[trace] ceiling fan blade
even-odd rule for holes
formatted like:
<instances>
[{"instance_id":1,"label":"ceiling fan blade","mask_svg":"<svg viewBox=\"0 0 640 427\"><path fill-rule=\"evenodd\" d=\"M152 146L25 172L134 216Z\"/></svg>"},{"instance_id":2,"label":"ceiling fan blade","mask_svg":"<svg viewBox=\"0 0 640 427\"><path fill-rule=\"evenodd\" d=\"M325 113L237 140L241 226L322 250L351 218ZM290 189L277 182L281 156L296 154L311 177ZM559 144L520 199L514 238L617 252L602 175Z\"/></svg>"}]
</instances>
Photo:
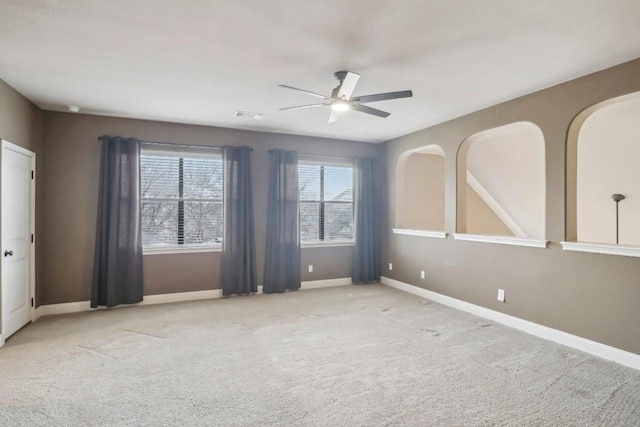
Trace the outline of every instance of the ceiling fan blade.
<instances>
[{"instance_id":1,"label":"ceiling fan blade","mask_svg":"<svg viewBox=\"0 0 640 427\"><path fill-rule=\"evenodd\" d=\"M332 109L331 112L328 122L331 123L335 122L337 119L340 113Z\"/></svg>"},{"instance_id":2,"label":"ceiling fan blade","mask_svg":"<svg viewBox=\"0 0 640 427\"><path fill-rule=\"evenodd\" d=\"M389 117L390 113L359 104L351 105L351 109L357 111L373 115L384 118Z\"/></svg>"},{"instance_id":3,"label":"ceiling fan blade","mask_svg":"<svg viewBox=\"0 0 640 427\"><path fill-rule=\"evenodd\" d=\"M286 85L278 85L278 87L280 87L292 90L298 91L317 97L327 100L331 100L332 99L328 97L320 94L305 90Z\"/></svg>"},{"instance_id":4,"label":"ceiling fan blade","mask_svg":"<svg viewBox=\"0 0 640 427\"><path fill-rule=\"evenodd\" d=\"M363 103L374 102L378 101L395 99L411 97L413 96L412 90L406 90L404 91L400 91L369 95L360 96L352 99L352 101Z\"/></svg>"},{"instance_id":5,"label":"ceiling fan blade","mask_svg":"<svg viewBox=\"0 0 640 427\"><path fill-rule=\"evenodd\" d=\"M290 107L280 108L280 111L287 110L303 109L315 107L327 106L331 104L329 103L319 103L315 104L312 104L297 106Z\"/></svg>"},{"instance_id":6,"label":"ceiling fan blade","mask_svg":"<svg viewBox=\"0 0 640 427\"><path fill-rule=\"evenodd\" d=\"M344 99L349 100L359 80L360 76L359 74L347 71L337 93L337 97Z\"/></svg>"}]
</instances>

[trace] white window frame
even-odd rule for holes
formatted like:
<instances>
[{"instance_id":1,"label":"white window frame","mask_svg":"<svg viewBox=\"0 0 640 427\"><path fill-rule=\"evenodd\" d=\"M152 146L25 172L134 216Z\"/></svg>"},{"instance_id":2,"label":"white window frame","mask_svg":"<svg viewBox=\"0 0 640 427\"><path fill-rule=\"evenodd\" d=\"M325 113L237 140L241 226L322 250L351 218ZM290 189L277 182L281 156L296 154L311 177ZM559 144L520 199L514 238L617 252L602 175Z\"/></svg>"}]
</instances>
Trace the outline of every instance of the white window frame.
<instances>
[{"instance_id":1,"label":"white window frame","mask_svg":"<svg viewBox=\"0 0 640 427\"><path fill-rule=\"evenodd\" d=\"M355 208L353 197L353 188L354 180L353 176L354 170L354 166L352 161L345 159L329 158L318 158L314 156L310 156L300 155L298 161L298 165L311 165L323 167L347 167L352 169L352 202L334 201L329 203L351 203L353 212L355 216ZM332 247L351 246L355 244L354 238L342 240L333 240L329 241L321 240L314 241L306 240L302 240L302 236L300 236L300 243L302 248ZM320 200L304 200L299 199L299 205L306 203L320 203L320 220L325 221L324 215L322 214L325 202L324 199L324 190L321 185ZM319 224L320 234L324 229L324 224ZM352 218L354 230L355 237L355 217Z\"/></svg>"},{"instance_id":2,"label":"white window frame","mask_svg":"<svg viewBox=\"0 0 640 427\"><path fill-rule=\"evenodd\" d=\"M161 156L178 155L183 154L188 158L190 153L196 155L192 157L205 157L210 156L222 160L221 153L218 148L212 147L205 147L201 148L197 147L174 145L176 146L157 144L162 146L155 146L155 144L142 143L140 156ZM222 243L218 244L197 245L189 244L178 244L174 246L165 246L151 247L143 245L143 256L150 255L184 254L195 253L209 253L222 251ZM222 199L200 198L178 198L174 199L162 198L145 198L141 196L141 202L148 201L165 201L169 200L174 201L218 201L222 202L224 210L224 196ZM140 174L140 179L142 179L142 170Z\"/></svg>"}]
</instances>

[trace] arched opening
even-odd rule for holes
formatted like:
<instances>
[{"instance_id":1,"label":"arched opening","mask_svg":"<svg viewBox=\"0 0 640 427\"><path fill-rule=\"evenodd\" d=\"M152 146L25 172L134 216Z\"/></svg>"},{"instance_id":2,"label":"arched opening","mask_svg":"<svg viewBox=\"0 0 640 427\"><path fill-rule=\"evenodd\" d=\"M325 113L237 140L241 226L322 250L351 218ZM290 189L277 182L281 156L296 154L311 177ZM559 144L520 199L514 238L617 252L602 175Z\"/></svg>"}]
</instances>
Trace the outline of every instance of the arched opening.
<instances>
[{"instance_id":1,"label":"arched opening","mask_svg":"<svg viewBox=\"0 0 640 427\"><path fill-rule=\"evenodd\" d=\"M568 241L639 246L640 242L640 223L636 220L640 214L640 169L637 162L640 157L639 137L640 133L640 92L601 102L581 112L574 120L569 131L567 143L567 200L566 237ZM616 203L613 194L623 195L624 199Z\"/></svg>"},{"instance_id":2,"label":"arched opening","mask_svg":"<svg viewBox=\"0 0 640 427\"><path fill-rule=\"evenodd\" d=\"M441 147L437 145L429 145L403 153L399 158L396 165L396 228L413 230L436 231L444 231L445 227L445 160L444 153Z\"/></svg>"},{"instance_id":3,"label":"arched opening","mask_svg":"<svg viewBox=\"0 0 640 427\"><path fill-rule=\"evenodd\" d=\"M518 122L474 134L466 139L459 149L457 163L458 168L457 203L457 232L467 234L509 236L531 239L545 239L545 172L544 137L539 127L529 122Z\"/></svg>"}]
</instances>

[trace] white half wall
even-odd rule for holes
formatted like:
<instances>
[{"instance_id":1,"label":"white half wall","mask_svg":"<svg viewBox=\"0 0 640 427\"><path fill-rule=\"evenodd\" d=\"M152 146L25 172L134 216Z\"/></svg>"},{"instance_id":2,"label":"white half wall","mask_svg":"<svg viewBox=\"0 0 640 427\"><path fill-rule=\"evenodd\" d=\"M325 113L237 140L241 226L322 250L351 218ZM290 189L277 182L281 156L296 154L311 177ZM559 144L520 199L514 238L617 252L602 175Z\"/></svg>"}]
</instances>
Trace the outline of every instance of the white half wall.
<instances>
[{"instance_id":1,"label":"white half wall","mask_svg":"<svg viewBox=\"0 0 640 427\"><path fill-rule=\"evenodd\" d=\"M615 244L615 203L612 199L612 194L619 193L627 197L619 203L619 244L624 245L640 245L640 167L640 94L603 107L597 110L586 119L579 132L577 146L577 241L584 242Z\"/></svg>"},{"instance_id":2,"label":"white half wall","mask_svg":"<svg viewBox=\"0 0 640 427\"><path fill-rule=\"evenodd\" d=\"M491 200L484 200L490 206L499 206L499 210L493 212L505 222L516 236L537 239L545 239L545 156L544 137L539 127L529 122L518 122L481 132L471 136L463 143L469 145L466 157L466 169L482 188L491 196ZM467 212L467 218L472 213Z\"/></svg>"},{"instance_id":3,"label":"white half wall","mask_svg":"<svg viewBox=\"0 0 640 427\"><path fill-rule=\"evenodd\" d=\"M443 150L438 145L431 145L404 153L399 159L396 166L396 219L395 224L396 228L403 229L441 231L445 231L445 160Z\"/></svg>"}]
</instances>

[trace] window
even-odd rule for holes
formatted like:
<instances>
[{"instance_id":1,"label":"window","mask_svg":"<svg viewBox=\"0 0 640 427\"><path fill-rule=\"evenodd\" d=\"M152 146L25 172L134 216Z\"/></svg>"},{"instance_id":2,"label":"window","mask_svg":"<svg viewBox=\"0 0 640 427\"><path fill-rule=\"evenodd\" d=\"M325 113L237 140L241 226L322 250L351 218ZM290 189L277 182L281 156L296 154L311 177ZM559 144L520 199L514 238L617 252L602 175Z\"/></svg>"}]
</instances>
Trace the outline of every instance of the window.
<instances>
[{"instance_id":1,"label":"window","mask_svg":"<svg viewBox=\"0 0 640 427\"><path fill-rule=\"evenodd\" d=\"M154 149L141 149L141 196L142 237L144 249L179 249L218 246L222 243L223 229L223 172L221 155L217 151L209 150L190 151L185 147L178 151Z\"/></svg>"},{"instance_id":2,"label":"window","mask_svg":"<svg viewBox=\"0 0 640 427\"><path fill-rule=\"evenodd\" d=\"M354 237L353 222L353 167L348 164L324 164L312 161L300 160L299 166L300 216L300 228L301 242L310 243L352 241Z\"/></svg>"}]
</instances>

